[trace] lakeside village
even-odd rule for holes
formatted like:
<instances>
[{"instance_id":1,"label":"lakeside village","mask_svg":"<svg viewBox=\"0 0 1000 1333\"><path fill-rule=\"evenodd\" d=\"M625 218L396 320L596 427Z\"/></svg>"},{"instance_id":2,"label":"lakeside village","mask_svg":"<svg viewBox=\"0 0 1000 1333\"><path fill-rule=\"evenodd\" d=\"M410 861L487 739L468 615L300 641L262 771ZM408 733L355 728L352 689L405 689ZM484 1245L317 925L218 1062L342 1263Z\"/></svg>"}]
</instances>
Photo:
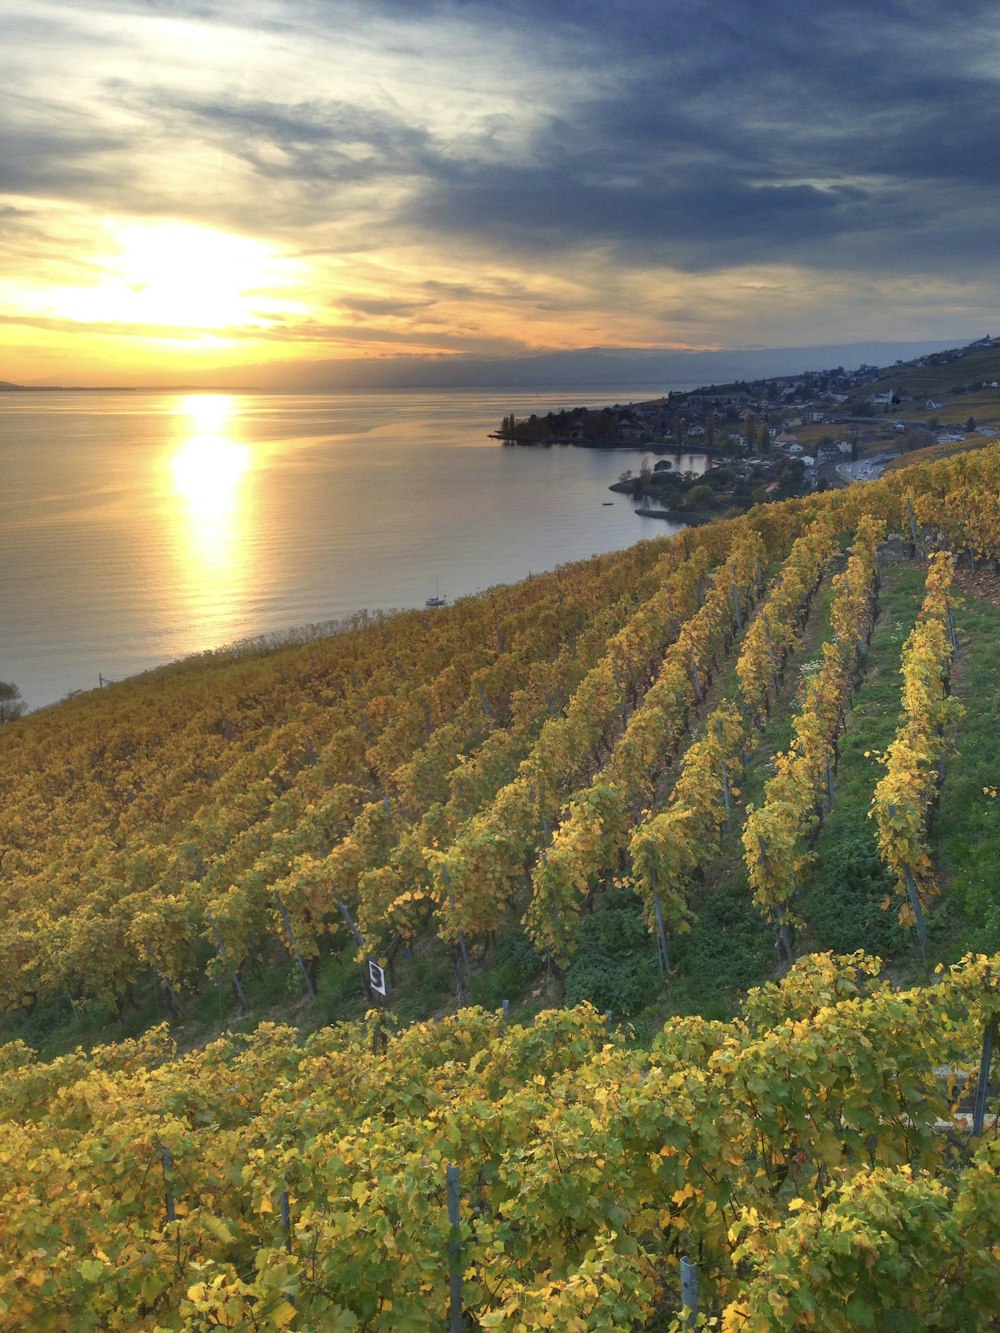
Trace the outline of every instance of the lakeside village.
<instances>
[{"instance_id":1,"label":"lakeside village","mask_svg":"<svg viewBox=\"0 0 1000 1333\"><path fill-rule=\"evenodd\" d=\"M626 469L611 489L639 500L638 514L692 522L743 512L752 505L873 478L916 451L968 448L994 439L1000 428L1000 339L985 338L964 348L933 354L886 369L863 364L854 372L837 369L669 393L663 398L596 409L576 408L519 418L508 414L492 437L510 445L539 446L563 445L644 452L639 470Z\"/></svg>"}]
</instances>

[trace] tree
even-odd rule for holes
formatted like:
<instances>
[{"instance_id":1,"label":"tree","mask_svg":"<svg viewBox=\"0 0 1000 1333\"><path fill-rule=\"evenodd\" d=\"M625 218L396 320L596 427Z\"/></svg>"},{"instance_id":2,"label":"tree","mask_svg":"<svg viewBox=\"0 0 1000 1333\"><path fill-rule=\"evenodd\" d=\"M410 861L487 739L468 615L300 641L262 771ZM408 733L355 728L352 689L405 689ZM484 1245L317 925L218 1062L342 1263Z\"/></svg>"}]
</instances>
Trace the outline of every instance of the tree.
<instances>
[{"instance_id":1,"label":"tree","mask_svg":"<svg viewBox=\"0 0 1000 1333\"><path fill-rule=\"evenodd\" d=\"M782 498L787 498L799 492L803 484L805 472L805 465L801 458L782 459L776 469L780 481Z\"/></svg>"},{"instance_id":2,"label":"tree","mask_svg":"<svg viewBox=\"0 0 1000 1333\"><path fill-rule=\"evenodd\" d=\"M23 715L27 711L27 706L17 686L7 682L0 682L0 726Z\"/></svg>"},{"instance_id":3,"label":"tree","mask_svg":"<svg viewBox=\"0 0 1000 1333\"><path fill-rule=\"evenodd\" d=\"M937 443L937 438L931 431L917 427L910 427L905 432L903 438L904 449L908 452L931 447Z\"/></svg>"},{"instance_id":4,"label":"tree","mask_svg":"<svg viewBox=\"0 0 1000 1333\"><path fill-rule=\"evenodd\" d=\"M584 437L589 440L611 440L617 438L618 431L616 418L609 408L602 409L588 412L585 418L584 429Z\"/></svg>"}]
</instances>

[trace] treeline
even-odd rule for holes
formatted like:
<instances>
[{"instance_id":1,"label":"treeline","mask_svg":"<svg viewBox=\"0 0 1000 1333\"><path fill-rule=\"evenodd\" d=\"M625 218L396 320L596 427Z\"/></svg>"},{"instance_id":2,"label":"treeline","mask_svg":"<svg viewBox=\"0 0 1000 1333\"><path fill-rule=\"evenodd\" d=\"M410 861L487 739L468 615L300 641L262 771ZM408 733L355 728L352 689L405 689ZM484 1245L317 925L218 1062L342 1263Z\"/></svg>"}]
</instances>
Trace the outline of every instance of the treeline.
<instances>
[{"instance_id":1,"label":"treeline","mask_svg":"<svg viewBox=\"0 0 1000 1333\"><path fill-rule=\"evenodd\" d=\"M550 412L540 416L535 413L519 419L513 414L505 415L496 436L511 443L601 443L609 445L628 443L633 437L631 425L635 413L631 408L608 407L596 410L580 408Z\"/></svg>"}]
</instances>

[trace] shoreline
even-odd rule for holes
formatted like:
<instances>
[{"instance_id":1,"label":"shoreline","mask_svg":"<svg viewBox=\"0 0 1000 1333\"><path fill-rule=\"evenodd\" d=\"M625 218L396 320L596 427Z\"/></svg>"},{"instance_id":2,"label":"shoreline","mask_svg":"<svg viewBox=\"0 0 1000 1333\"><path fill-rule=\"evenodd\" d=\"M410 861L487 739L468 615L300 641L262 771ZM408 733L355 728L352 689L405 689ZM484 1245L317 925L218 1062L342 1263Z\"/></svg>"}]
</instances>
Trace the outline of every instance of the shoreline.
<instances>
[{"instance_id":1,"label":"shoreline","mask_svg":"<svg viewBox=\"0 0 1000 1333\"><path fill-rule=\"evenodd\" d=\"M721 516L712 514L660 509L654 509L647 507L633 509L635 516L662 519L681 524L686 527L692 527L704 525L717 520Z\"/></svg>"},{"instance_id":2,"label":"shoreline","mask_svg":"<svg viewBox=\"0 0 1000 1333\"><path fill-rule=\"evenodd\" d=\"M710 458L722 458L722 451L716 446L694 444L679 446L672 442L656 441L622 441L609 439L590 441L560 436L552 436L542 438L504 435L498 432L490 432L486 437L511 446L533 448L544 448L556 445L560 446L611 452L635 451L663 455L683 456L687 454L704 456Z\"/></svg>"}]
</instances>

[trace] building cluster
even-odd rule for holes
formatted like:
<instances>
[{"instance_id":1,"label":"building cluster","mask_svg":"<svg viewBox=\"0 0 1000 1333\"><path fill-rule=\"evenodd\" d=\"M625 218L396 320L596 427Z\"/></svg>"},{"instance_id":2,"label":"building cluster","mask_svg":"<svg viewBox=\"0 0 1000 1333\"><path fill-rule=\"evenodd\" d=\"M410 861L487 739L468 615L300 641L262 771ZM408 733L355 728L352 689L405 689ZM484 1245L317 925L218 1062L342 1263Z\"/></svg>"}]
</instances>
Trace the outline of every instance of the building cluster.
<instances>
[{"instance_id":1,"label":"building cluster","mask_svg":"<svg viewBox=\"0 0 1000 1333\"><path fill-rule=\"evenodd\" d=\"M887 384L887 371L866 363L849 372L842 367L668 393L656 399L595 409L576 408L523 419L505 418L499 437L511 443L566 443L598 448L648 449L653 454L705 453L713 465L722 465L731 484L769 494L798 492L836 480L840 466L896 434L910 437L914 448L961 439L979 427L972 416L962 423L941 423L933 417L953 395L1000 388L1000 380L973 380L947 388L947 398L914 390L914 369L947 366L975 352L1000 347L1000 339L985 338L966 347L898 363L898 385ZM680 481L685 474L683 457L657 465ZM996 358L978 358L980 371L996 371ZM841 476L853 475L850 469L842 469ZM956 377L949 371L945 383Z\"/></svg>"}]
</instances>

